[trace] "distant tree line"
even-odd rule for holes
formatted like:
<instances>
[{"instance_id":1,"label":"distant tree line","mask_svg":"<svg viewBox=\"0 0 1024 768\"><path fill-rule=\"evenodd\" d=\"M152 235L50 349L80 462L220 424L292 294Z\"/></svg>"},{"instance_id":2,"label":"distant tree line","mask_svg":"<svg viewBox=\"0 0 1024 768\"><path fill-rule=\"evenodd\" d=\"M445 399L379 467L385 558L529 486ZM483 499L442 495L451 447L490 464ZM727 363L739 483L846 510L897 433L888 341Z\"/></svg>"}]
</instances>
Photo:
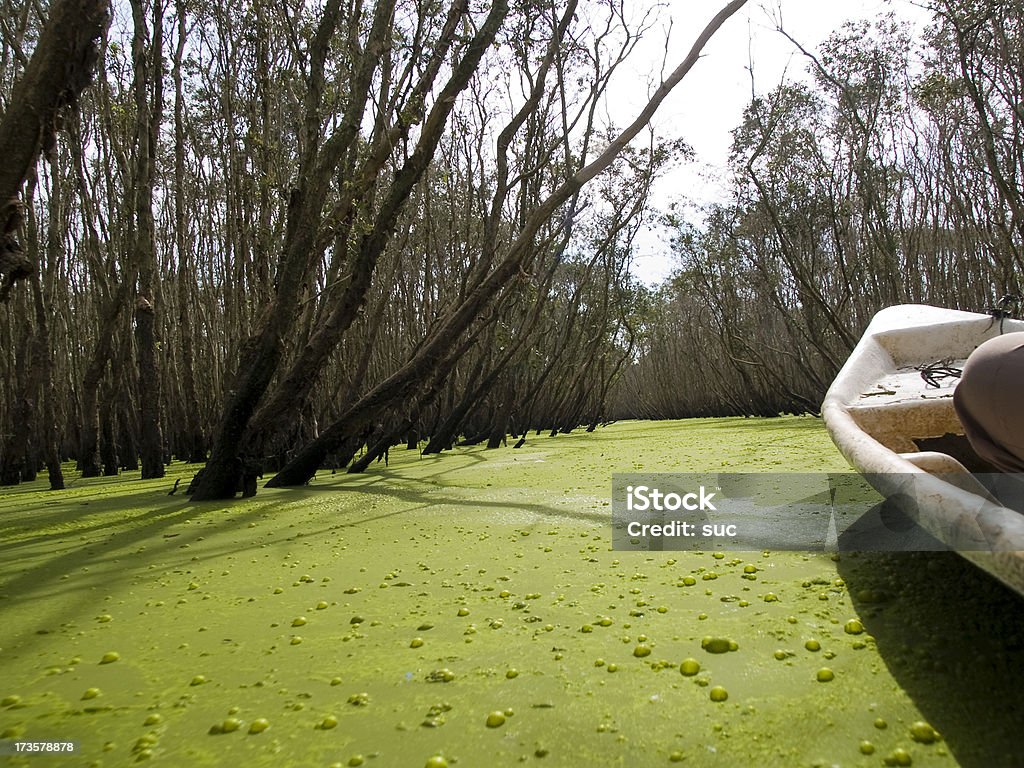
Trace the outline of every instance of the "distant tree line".
<instances>
[{"instance_id":1,"label":"distant tree line","mask_svg":"<svg viewBox=\"0 0 1024 768\"><path fill-rule=\"evenodd\" d=\"M669 214L679 266L672 278L642 299L642 321L634 326L637 351L616 387L613 415L651 418L816 411L827 388L874 312L897 303L926 303L974 311L1011 306L1021 293L1024 235L1024 5L1019 0L932 0L933 21L923 40L912 40L906 28L889 17L845 25L816 52L804 51L812 83L786 83L752 99L732 137L730 202L709 208L700 227Z\"/></svg>"},{"instance_id":2,"label":"distant tree line","mask_svg":"<svg viewBox=\"0 0 1024 768\"><path fill-rule=\"evenodd\" d=\"M128 0L112 4L100 33L91 37L92 83L69 92L59 80L33 84L33 93L58 92L60 103L33 154L4 232L17 258L4 273L6 301L0 309L0 484L32 479L45 464L53 489L61 486L60 460L74 459L83 477L141 468L143 477L160 477L171 458L208 462L192 488L194 499L226 498L253 489L256 473L271 472L274 486L305 483L321 465L361 470L399 444L433 453L459 443L518 444L530 430L552 434L595 426L608 418L615 384L639 355L645 295L628 271L633 240L650 215L650 185L686 148L657 138L645 128L655 109L696 62L706 41L745 1L727 2L673 72L652 77L650 103L626 127L605 125L601 106L610 82L657 17L624 0L541 0L433 3L410 0L283 2ZM79 0L9 1L0 24L0 133L27 105L24 83L36 59L55 53L41 29Z\"/></svg>"}]
</instances>

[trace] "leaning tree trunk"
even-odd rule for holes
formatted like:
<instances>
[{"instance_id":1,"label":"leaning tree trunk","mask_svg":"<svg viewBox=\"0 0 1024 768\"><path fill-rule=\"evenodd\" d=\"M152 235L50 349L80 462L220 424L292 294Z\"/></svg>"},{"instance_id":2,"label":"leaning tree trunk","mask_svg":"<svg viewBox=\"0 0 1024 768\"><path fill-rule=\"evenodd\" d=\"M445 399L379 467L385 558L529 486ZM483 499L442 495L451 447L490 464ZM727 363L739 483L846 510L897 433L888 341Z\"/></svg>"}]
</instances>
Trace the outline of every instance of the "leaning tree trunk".
<instances>
[{"instance_id":1,"label":"leaning tree trunk","mask_svg":"<svg viewBox=\"0 0 1024 768\"><path fill-rule=\"evenodd\" d=\"M530 258L534 240L543 225L588 182L608 167L649 122L660 105L698 60L702 49L724 22L745 4L747 0L732 0L712 20L700 34L686 57L658 89L636 119L610 143L598 157L559 186L528 217L500 263L468 293L465 299L439 322L433 336L420 345L410 359L393 374L375 387L350 407L316 439L296 453L295 457L267 483L268 488L307 483L325 456L352 433L371 421L374 415L411 395L419 382L430 376L454 340L459 339Z\"/></svg>"},{"instance_id":2,"label":"leaning tree trunk","mask_svg":"<svg viewBox=\"0 0 1024 768\"><path fill-rule=\"evenodd\" d=\"M49 9L49 18L23 75L15 85L0 122L0 212L0 275L4 276L0 290L0 300L5 299L14 282L29 275L37 267L25 254L15 235L22 218L18 195L42 149L50 150L55 142L54 134L62 108L75 101L90 80L97 57L96 41L102 33L108 17L108 0L52 0Z\"/></svg>"},{"instance_id":3,"label":"leaning tree trunk","mask_svg":"<svg viewBox=\"0 0 1024 768\"><path fill-rule=\"evenodd\" d=\"M294 326L298 293L308 276L311 259L318 251L321 217L331 175L341 159L331 152L358 134L359 119L344 121L340 131L324 144L325 151L318 158L316 147L311 147L312 157L308 161L315 177L310 183L300 169L300 193L295 197L300 220L289 220L286 238L292 241L279 271L278 293L266 313L259 334L247 343L207 467L192 496L194 500L232 498L239 483L239 475L246 463L240 454L249 424L281 361L284 340ZM457 98L468 85L487 49L492 45L508 11L507 0L496 0L423 122L415 149L396 173L372 230L363 237L351 265L352 274L340 308L330 317L332 333L346 330L354 301L361 306L378 257L389 242L391 226L430 163ZM309 113L315 124L307 127L312 136L320 131L316 111L323 82L323 66L338 14L337 4L329 1L310 57L315 78L320 77L313 90L314 102ZM383 42L373 32L390 28L386 19L380 20L380 13L388 4L378 3L371 39L380 44L368 47L361 63L367 87ZM319 374L318 352L340 341L340 336L333 336L308 359L301 357L303 368L295 382L299 392L309 378ZM448 21L457 22L462 15L462 3L454 4ZM367 94L358 89L351 101L356 103ZM429 72L436 63L432 58L425 71Z\"/></svg>"},{"instance_id":4,"label":"leaning tree trunk","mask_svg":"<svg viewBox=\"0 0 1024 768\"><path fill-rule=\"evenodd\" d=\"M495 384L510 363L530 339L535 329L542 309L546 302L546 291L541 289L530 315L519 330L516 340L505 349L502 355L491 367L481 380L481 375L486 358L482 354L469 380L468 388L458 406L452 409L448 416L431 439L423 453L436 453L450 446L470 409L487 393L493 389ZM542 285L546 287L554 271L554 264ZM488 433L482 436L476 443L488 438ZM490 322L497 319L496 313Z\"/></svg>"},{"instance_id":5,"label":"leaning tree trunk","mask_svg":"<svg viewBox=\"0 0 1024 768\"><path fill-rule=\"evenodd\" d=\"M336 163L324 146L333 142L344 145L349 134L358 134L358 125L342 125L326 144L320 142L321 97L325 86L324 72L330 45L341 15L341 0L328 0L309 50L309 81L302 135L305 150L299 165L296 185L290 196L284 245L278 269L275 293L260 315L255 332L241 346L237 365L213 440L209 460L196 481L192 499L196 501L233 498L242 482L243 461L240 455L243 441L249 423L277 370L283 354L285 341L290 335L296 320L299 295L307 279L320 228L323 209ZM367 48L359 67L361 80L369 87L376 57L382 44L380 40ZM390 27L385 2L377 5L371 39L376 39ZM353 103L365 103L367 93L352 94Z\"/></svg>"},{"instance_id":6,"label":"leaning tree trunk","mask_svg":"<svg viewBox=\"0 0 1024 768\"><path fill-rule=\"evenodd\" d=\"M257 445L286 430L288 424L294 421L308 399L329 357L365 305L378 260L390 242L396 223L416 185L426 172L433 158L459 94L466 88L501 26L508 11L507 1L493 2L487 19L478 31L442 89L426 117L415 148L395 174L370 230L361 237L346 266L349 272L348 282L333 310L303 347L279 385L256 415L250 430L250 439ZM441 67L441 58L455 39L460 5L455 3L419 85L427 88ZM381 172L384 164L379 157L377 162L365 171Z\"/></svg>"},{"instance_id":7,"label":"leaning tree trunk","mask_svg":"<svg viewBox=\"0 0 1024 768\"><path fill-rule=\"evenodd\" d=\"M350 475L364 472L374 460L378 460L383 457L386 463L389 449L398 441L399 437L411 427L412 423L411 419L406 418L390 429L386 429L374 443L368 447L364 455L352 463L347 471Z\"/></svg>"},{"instance_id":8,"label":"leaning tree trunk","mask_svg":"<svg viewBox=\"0 0 1024 768\"><path fill-rule=\"evenodd\" d=\"M471 336L458 347L452 350L438 368L429 384L417 395L408 411L398 425L390 430L386 430L383 436L370 447L362 458L352 464L348 471L350 473L359 473L364 471L374 459L386 455L390 446L397 443L401 435L409 432L423 410L435 401L458 361L476 342L476 336Z\"/></svg>"},{"instance_id":9,"label":"leaning tree trunk","mask_svg":"<svg viewBox=\"0 0 1024 768\"><path fill-rule=\"evenodd\" d=\"M466 388L461 399L455 407L451 409L448 415L433 433L427 445L422 451L423 455L436 454L451 448L466 416L477 400L481 391L478 384L487 356L482 352L467 380Z\"/></svg>"}]
</instances>

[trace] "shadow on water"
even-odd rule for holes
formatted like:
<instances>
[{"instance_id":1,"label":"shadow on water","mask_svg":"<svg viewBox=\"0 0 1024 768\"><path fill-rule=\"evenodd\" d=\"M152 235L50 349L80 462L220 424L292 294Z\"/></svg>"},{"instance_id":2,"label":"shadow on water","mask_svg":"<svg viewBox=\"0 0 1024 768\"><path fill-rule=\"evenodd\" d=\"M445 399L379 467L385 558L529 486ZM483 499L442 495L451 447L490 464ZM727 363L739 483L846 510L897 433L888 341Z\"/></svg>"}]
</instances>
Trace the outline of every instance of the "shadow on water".
<instances>
[{"instance_id":1,"label":"shadow on water","mask_svg":"<svg viewBox=\"0 0 1024 768\"><path fill-rule=\"evenodd\" d=\"M395 511L380 515L367 517L358 504L347 510L334 510L333 515L350 515L353 519L344 526L357 526L370 524L376 520L399 515L409 515L418 511L437 508L463 509L478 513L482 523L492 519L488 514L513 509L518 513L531 513L540 518L569 521L582 520L597 523L609 523L611 513L590 511L573 507L561 508L551 503L533 503L519 499L514 502L462 495L448 492L446 487L438 485L425 488L379 476L361 475L359 484L344 482L352 476L343 476L338 483L289 488L281 493L289 493L292 500L296 499L334 496L340 498L345 494L382 497L393 500L399 506Z\"/></svg>"},{"instance_id":2,"label":"shadow on water","mask_svg":"<svg viewBox=\"0 0 1024 768\"><path fill-rule=\"evenodd\" d=\"M17 608L31 609L33 620L0 627L0 647L22 646L32 634L50 634L95 612L96 593L113 594L152 580L161 573L189 571L197 562L229 555L250 556L262 547L286 547L297 541L317 541L320 537L337 535L345 528L372 528L385 519L435 512L469 510L485 524L509 510L543 519L606 521L608 514L550 504L488 499L461 494L430 478L442 478L446 470L440 467L424 481L342 473L321 485L263 491L254 499L194 503L182 495L168 496L173 479L143 482L139 487L102 480L83 483L71 492L55 496L27 488L0 495L0 612L6 615ZM301 507L315 499L320 506L310 507L300 526L277 527L275 513L283 506ZM73 595L74 599L43 603L41 599ZM192 468L178 468L182 477L190 476ZM262 523L263 527L254 532L248 526Z\"/></svg>"},{"instance_id":3,"label":"shadow on water","mask_svg":"<svg viewBox=\"0 0 1024 768\"><path fill-rule=\"evenodd\" d=\"M1021 696L1024 665L1024 599L952 551L843 553L838 568L868 632L875 637L880 655L899 684L937 731L959 764L970 768L1024 766L1024 755L1019 730L1024 720L1024 700Z\"/></svg>"},{"instance_id":4,"label":"shadow on water","mask_svg":"<svg viewBox=\"0 0 1024 768\"><path fill-rule=\"evenodd\" d=\"M132 507L139 494L105 500L87 517L82 516L72 498L47 513L46 527L34 528L30 508L18 515L21 525L11 526L11 535L0 544L0 615L18 608L29 609L32 621L6 622L0 629L0 644L8 648L22 645L31 634L46 635L96 612L96 591L107 595L130 589L141 579L147 578L147 568L182 569L196 559L186 549L208 536L239 531L265 514L265 506L248 505L226 510L223 505L204 507L179 498L170 499L163 490L148 494L147 504ZM181 530L181 526L194 520L204 524Z\"/></svg>"}]
</instances>

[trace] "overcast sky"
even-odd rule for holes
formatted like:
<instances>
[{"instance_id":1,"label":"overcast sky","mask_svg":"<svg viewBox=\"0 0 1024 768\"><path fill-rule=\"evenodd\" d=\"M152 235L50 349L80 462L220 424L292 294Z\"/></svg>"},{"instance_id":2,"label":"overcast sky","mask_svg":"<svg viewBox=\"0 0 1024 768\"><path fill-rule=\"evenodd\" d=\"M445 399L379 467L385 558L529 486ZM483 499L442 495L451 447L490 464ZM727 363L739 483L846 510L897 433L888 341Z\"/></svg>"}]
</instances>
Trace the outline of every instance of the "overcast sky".
<instances>
[{"instance_id":1,"label":"overcast sky","mask_svg":"<svg viewBox=\"0 0 1024 768\"><path fill-rule=\"evenodd\" d=\"M751 60L753 64L754 87L759 94L770 90L784 79L804 79L807 62L791 43L775 31L775 19L780 12L785 29L811 51L847 20L869 18L891 11L923 28L929 16L912 0L752 0L723 26L705 49L705 55L657 113L654 123L661 135L681 136L696 150L696 162L672 174L657 188L656 203L665 206L675 196L684 195L700 203L726 199L727 179L723 171L731 139L730 131L737 126L751 95ZM726 0L666 0L673 22L668 68L673 69L706 24L724 4ZM652 32L649 45L639 55L613 95L613 101L624 109L620 126L639 109L646 90L635 86L646 81L650 69L661 67L663 32ZM648 233L638 244L634 272L649 284L664 278L672 267L667 244L656 233Z\"/></svg>"}]
</instances>

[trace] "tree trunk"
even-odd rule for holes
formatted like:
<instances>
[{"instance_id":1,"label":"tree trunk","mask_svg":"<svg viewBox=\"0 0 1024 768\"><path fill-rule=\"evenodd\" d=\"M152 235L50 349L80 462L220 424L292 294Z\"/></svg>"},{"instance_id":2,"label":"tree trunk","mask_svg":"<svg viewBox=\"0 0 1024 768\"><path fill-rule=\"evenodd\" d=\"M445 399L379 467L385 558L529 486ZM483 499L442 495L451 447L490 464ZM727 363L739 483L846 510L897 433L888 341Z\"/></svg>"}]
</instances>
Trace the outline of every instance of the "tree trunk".
<instances>
[{"instance_id":1,"label":"tree trunk","mask_svg":"<svg viewBox=\"0 0 1024 768\"><path fill-rule=\"evenodd\" d=\"M59 452L59 436L54 404L54 390L52 378L52 355L50 347L49 323L38 273L34 273L30 278L32 288L37 330L36 341L36 352L41 368L42 396L42 411L39 423L39 430L42 441L42 452L47 470L50 490L63 490L65 485ZM55 251L59 238L54 227L54 217L52 211L49 236L51 250Z\"/></svg>"},{"instance_id":2,"label":"tree trunk","mask_svg":"<svg viewBox=\"0 0 1024 768\"><path fill-rule=\"evenodd\" d=\"M175 90L174 119L174 155L175 159L174 188L175 250L178 263L177 299L181 360L177 373L181 379L184 419L184 448L179 447L179 456L191 463L205 462L206 458L205 440L200 423L200 413L195 374L195 355L192 325L192 302L194 283L191 252L186 238L187 230L185 203L185 135L184 118L185 98L182 76L182 64L187 36L185 3L177 3L178 38L173 60L172 76Z\"/></svg>"},{"instance_id":3,"label":"tree trunk","mask_svg":"<svg viewBox=\"0 0 1024 768\"><path fill-rule=\"evenodd\" d=\"M102 476L117 476L119 472L118 432L116 423L115 408L109 407L103 409L101 420L101 440L100 453L103 466ZM111 403L116 401L112 391L113 387L104 387L104 402Z\"/></svg>"},{"instance_id":4,"label":"tree trunk","mask_svg":"<svg viewBox=\"0 0 1024 768\"><path fill-rule=\"evenodd\" d=\"M466 447L477 445L481 443L489 437L490 433L490 428L487 429L479 430L464 439L458 443L459 446Z\"/></svg>"},{"instance_id":5,"label":"tree trunk","mask_svg":"<svg viewBox=\"0 0 1024 768\"><path fill-rule=\"evenodd\" d=\"M125 471L135 471L139 469L140 459L136 437L139 433L138 422L135 409L130 398L127 394L123 397L123 403L119 411L119 456L121 469Z\"/></svg>"},{"instance_id":6,"label":"tree trunk","mask_svg":"<svg viewBox=\"0 0 1024 768\"><path fill-rule=\"evenodd\" d=\"M99 448L100 442L100 418L97 392L96 388L83 387L82 394L82 419L78 452L78 469L82 478L99 477L102 473L102 466Z\"/></svg>"},{"instance_id":7,"label":"tree trunk","mask_svg":"<svg viewBox=\"0 0 1024 768\"><path fill-rule=\"evenodd\" d=\"M322 91L325 85L324 70L331 40L340 19L341 0L328 0L309 51L310 69L305 121L302 127L303 151L296 184L289 201L285 239L277 277L276 292L261 314L254 334L241 345L238 362L213 441L210 458L194 486L192 500L232 499L240 486L242 469L248 461L239 456L247 428L281 361L285 341L294 327L300 293L308 278L317 243L329 182L337 163L332 153L320 151L320 112ZM377 6L371 38L378 39L390 28L388 4L382 1ZM379 40L366 51L360 68L368 89L379 48ZM348 134L357 135L361 111L355 124L344 123L329 141L347 147ZM352 102L357 106L366 100L366 92L352 94Z\"/></svg>"},{"instance_id":8,"label":"tree trunk","mask_svg":"<svg viewBox=\"0 0 1024 768\"><path fill-rule=\"evenodd\" d=\"M488 449L498 449L505 441L509 423L516 403L514 389L510 380L506 389L506 393L502 404L497 411L495 419L489 435L487 446Z\"/></svg>"},{"instance_id":9,"label":"tree trunk","mask_svg":"<svg viewBox=\"0 0 1024 768\"><path fill-rule=\"evenodd\" d=\"M486 354L481 354L467 381L466 390L456 406L450 410L449 414L431 436L426 447L422 451L423 455L435 454L451 448L455 441L464 419L477 400L480 392L479 383L481 373L486 360Z\"/></svg>"},{"instance_id":10,"label":"tree trunk","mask_svg":"<svg viewBox=\"0 0 1024 768\"><path fill-rule=\"evenodd\" d=\"M0 468L0 485L7 486L17 485L22 481L30 435L33 425L33 418L36 408L36 394L40 382L36 380L38 367L32 359L31 326L27 324L23 327L21 340L18 346L15 378L17 395L11 415L12 431L4 446Z\"/></svg>"},{"instance_id":11,"label":"tree trunk","mask_svg":"<svg viewBox=\"0 0 1024 768\"><path fill-rule=\"evenodd\" d=\"M137 149L135 185L135 237L133 258L139 274L138 294L135 303L135 336L137 356L138 379L141 474L142 479L160 478L165 475L163 438L160 420L161 394L161 374L157 351L155 279L157 262L152 206L157 145L162 113L162 66L163 35L162 28L163 6L159 0L153 4L153 32L151 41L142 0L131 0L134 25L133 48L133 62L135 69L135 92Z\"/></svg>"},{"instance_id":12,"label":"tree trunk","mask_svg":"<svg viewBox=\"0 0 1024 768\"><path fill-rule=\"evenodd\" d=\"M351 474L361 473L365 471L374 460L385 457L385 462L390 447L396 443L402 434L410 428L412 423L411 419L405 419L396 426L384 432L372 445L368 447L366 453L351 465L347 471Z\"/></svg>"},{"instance_id":13,"label":"tree trunk","mask_svg":"<svg viewBox=\"0 0 1024 768\"><path fill-rule=\"evenodd\" d=\"M364 471L372 460L386 453L391 444L395 444L403 433L408 433L424 409L434 402L458 361L476 342L474 338L470 338L448 354L447 358L440 364L429 385L418 394L409 410L398 426L386 433L368 449L367 454L349 468L349 473L356 473ZM417 443L412 440L413 430L407 447L414 449Z\"/></svg>"},{"instance_id":14,"label":"tree trunk","mask_svg":"<svg viewBox=\"0 0 1024 768\"><path fill-rule=\"evenodd\" d=\"M32 482L37 478L38 472L38 465L36 453L30 436L29 444L25 455L22 473L22 478L24 482Z\"/></svg>"},{"instance_id":15,"label":"tree trunk","mask_svg":"<svg viewBox=\"0 0 1024 768\"><path fill-rule=\"evenodd\" d=\"M16 83L0 123L0 227L0 273L3 277L0 300L5 299L14 282L30 274L37 267L27 257L14 236L22 219L18 194L42 150L51 151L54 145L59 112L65 106L75 101L90 80L97 57L96 42L105 27L108 16L108 2L104 0L55 0L50 3L48 20L22 78Z\"/></svg>"},{"instance_id":16,"label":"tree trunk","mask_svg":"<svg viewBox=\"0 0 1024 768\"><path fill-rule=\"evenodd\" d=\"M311 478L325 455L350 434L372 420L374 414L409 396L418 382L429 376L455 339L459 339L530 258L534 239L542 226L575 194L588 182L608 167L624 148L648 123L662 102L697 62L702 49L721 25L745 4L746 0L732 0L713 19L698 37L685 59L661 85L635 120L607 146L596 159L573 175L548 196L528 217L502 261L467 294L466 298L439 321L432 337L424 342L401 368L374 388L349 408L315 440L298 452L289 464L267 483L268 487L304 484Z\"/></svg>"},{"instance_id":17,"label":"tree trunk","mask_svg":"<svg viewBox=\"0 0 1024 768\"><path fill-rule=\"evenodd\" d=\"M136 332L137 362L139 370L139 398L141 479L162 478L165 473L163 435L160 421L161 387L159 364L156 352L155 311L150 303L141 295L136 306Z\"/></svg>"},{"instance_id":18,"label":"tree trunk","mask_svg":"<svg viewBox=\"0 0 1024 768\"><path fill-rule=\"evenodd\" d=\"M362 237L350 260L348 282L334 309L306 344L278 387L254 418L252 429L254 442L258 445L278 433L295 420L298 413L305 404L329 356L364 306L378 260L390 241L396 222L415 186L424 175L435 153L458 95L465 89L501 26L508 11L507 0L492 2L488 17L476 34L427 115L414 150L396 173L370 231ZM454 12L456 5L438 47L440 53L451 44L456 29Z\"/></svg>"}]
</instances>

